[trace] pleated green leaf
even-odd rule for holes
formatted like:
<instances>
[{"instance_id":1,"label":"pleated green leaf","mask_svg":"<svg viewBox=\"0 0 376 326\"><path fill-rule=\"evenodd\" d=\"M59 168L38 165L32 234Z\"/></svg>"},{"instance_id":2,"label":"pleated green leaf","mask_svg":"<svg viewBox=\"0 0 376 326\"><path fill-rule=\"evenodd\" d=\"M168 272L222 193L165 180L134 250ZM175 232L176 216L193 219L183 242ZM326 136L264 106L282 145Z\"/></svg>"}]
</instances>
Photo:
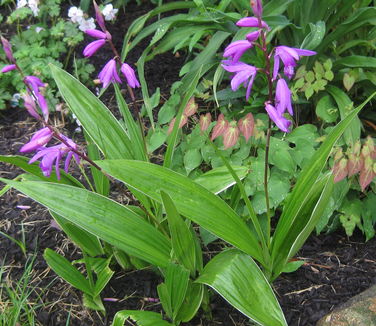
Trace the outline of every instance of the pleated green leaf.
<instances>
[{"instance_id":1,"label":"pleated green leaf","mask_svg":"<svg viewBox=\"0 0 376 326\"><path fill-rule=\"evenodd\" d=\"M44 258L52 270L62 278L76 288L80 290L89 295L93 295L93 290L90 285L89 281L65 258L51 249L47 248L44 253Z\"/></svg>"},{"instance_id":2,"label":"pleated green leaf","mask_svg":"<svg viewBox=\"0 0 376 326\"><path fill-rule=\"evenodd\" d=\"M309 221L310 216L306 214L304 222L301 221L297 222L301 217L300 213L304 210L304 206L312 197L318 195L311 192L318 179L321 172L325 166L333 146L343 133L351 124L359 112L376 94L375 92L361 105L349 113L330 133L320 147L306 164L300 175L291 195L287 199L283 212L280 218L273 236L272 245L272 259L277 270L279 270L281 262L285 259L283 251L287 247L289 252L295 240L291 237L289 242L285 240L292 234L298 235L302 232Z\"/></svg>"},{"instance_id":3,"label":"pleated green leaf","mask_svg":"<svg viewBox=\"0 0 376 326\"><path fill-rule=\"evenodd\" d=\"M73 113L75 114L85 130L101 151L107 158L115 159L126 158L133 158L132 150L128 136L122 126L102 102L87 88L67 72L51 64L50 67L52 74L61 94Z\"/></svg>"},{"instance_id":4,"label":"pleated green leaf","mask_svg":"<svg viewBox=\"0 0 376 326\"><path fill-rule=\"evenodd\" d=\"M157 266L164 267L169 264L171 247L168 239L142 218L126 207L98 194L80 188L51 183L30 181L24 182L17 182L1 178L2 182L9 184L13 187L76 225L81 228L131 255L146 261Z\"/></svg>"},{"instance_id":5,"label":"pleated green leaf","mask_svg":"<svg viewBox=\"0 0 376 326\"><path fill-rule=\"evenodd\" d=\"M194 275L196 271L196 255L195 244L192 233L187 225L179 214L174 204L169 195L162 191L161 192L162 199L167 214L168 224L171 236L171 241L174 254L179 263L180 263L188 270Z\"/></svg>"},{"instance_id":6,"label":"pleated green leaf","mask_svg":"<svg viewBox=\"0 0 376 326\"><path fill-rule=\"evenodd\" d=\"M197 223L209 231L252 256L263 264L263 260L259 243L255 236L245 223L227 203L222 200L211 192L188 178L169 169L153 164L145 162L125 160L106 160L95 162L109 174L115 178L136 189L155 200L161 203L161 198L160 191L162 190L170 196L174 203L179 213Z\"/></svg>"},{"instance_id":7,"label":"pleated green leaf","mask_svg":"<svg viewBox=\"0 0 376 326\"><path fill-rule=\"evenodd\" d=\"M231 174L226 167L227 166L223 166L218 168L213 169L205 173L194 180L197 183L214 193L217 194L225 190L235 184L236 182ZM238 176L241 180L245 178L249 171L248 167L242 166L232 166L232 167Z\"/></svg>"},{"instance_id":8,"label":"pleated green leaf","mask_svg":"<svg viewBox=\"0 0 376 326\"><path fill-rule=\"evenodd\" d=\"M252 320L260 325L267 326L288 326L282 311L271 287L264 275L252 258L236 249L232 249L223 252L214 257L205 267L202 273L196 282L206 284L212 288L234 307Z\"/></svg>"},{"instance_id":9,"label":"pleated green leaf","mask_svg":"<svg viewBox=\"0 0 376 326\"><path fill-rule=\"evenodd\" d=\"M129 319L135 322L139 326L174 326L168 322L163 320L160 314L153 312L146 311L128 310L123 310L118 312L117 312L114 318L113 322L111 326L124 326L125 321Z\"/></svg>"}]
</instances>

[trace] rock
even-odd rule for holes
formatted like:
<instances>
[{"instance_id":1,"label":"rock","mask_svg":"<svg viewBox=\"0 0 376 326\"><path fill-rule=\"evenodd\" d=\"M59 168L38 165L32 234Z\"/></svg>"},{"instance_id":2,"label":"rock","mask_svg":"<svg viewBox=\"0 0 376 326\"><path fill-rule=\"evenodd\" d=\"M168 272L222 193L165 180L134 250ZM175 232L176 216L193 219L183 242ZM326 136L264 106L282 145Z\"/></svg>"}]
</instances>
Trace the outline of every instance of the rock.
<instances>
[{"instance_id":1,"label":"rock","mask_svg":"<svg viewBox=\"0 0 376 326\"><path fill-rule=\"evenodd\" d=\"M376 284L374 286L354 297L341 306L322 318L315 326L376 326Z\"/></svg>"}]
</instances>

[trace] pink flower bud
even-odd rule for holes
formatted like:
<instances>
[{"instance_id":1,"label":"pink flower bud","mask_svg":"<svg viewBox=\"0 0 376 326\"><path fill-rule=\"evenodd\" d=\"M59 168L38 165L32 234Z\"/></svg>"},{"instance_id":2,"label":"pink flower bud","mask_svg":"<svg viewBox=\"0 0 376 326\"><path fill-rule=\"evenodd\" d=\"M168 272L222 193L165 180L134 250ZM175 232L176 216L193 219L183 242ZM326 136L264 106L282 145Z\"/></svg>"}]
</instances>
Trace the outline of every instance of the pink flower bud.
<instances>
[{"instance_id":1,"label":"pink flower bud","mask_svg":"<svg viewBox=\"0 0 376 326\"><path fill-rule=\"evenodd\" d=\"M258 27L270 30L270 27L263 21L261 21L261 27L260 24L259 19L256 17L247 17L240 19L236 24L237 26L242 27Z\"/></svg>"},{"instance_id":2,"label":"pink flower bud","mask_svg":"<svg viewBox=\"0 0 376 326\"><path fill-rule=\"evenodd\" d=\"M247 34L246 37L246 38L249 42L253 42L257 40L259 38L260 34L260 30L258 30Z\"/></svg>"},{"instance_id":3,"label":"pink flower bud","mask_svg":"<svg viewBox=\"0 0 376 326\"><path fill-rule=\"evenodd\" d=\"M261 0L251 0L250 3L255 16L260 17L262 16L263 10L262 4Z\"/></svg>"},{"instance_id":4,"label":"pink flower bud","mask_svg":"<svg viewBox=\"0 0 376 326\"><path fill-rule=\"evenodd\" d=\"M106 42L106 40L104 39L99 39L101 40L97 40L90 43L84 48L83 55L86 57L90 57L96 53Z\"/></svg>"},{"instance_id":5,"label":"pink flower bud","mask_svg":"<svg viewBox=\"0 0 376 326\"><path fill-rule=\"evenodd\" d=\"M93 1L96 15L96 20L101 29L105 32L106 30L104 19L102 14L98 6L95 1Z\"/></svg>"},{"instance_id":6,"label":"pink flower bud","mask_svg":"<svg viewBox=\"0 0 376 326\"><path fill-rule=\"evenodd\" d=\"M236 122L233 122L225 131L223 135L224 150L225 149L227 149L235 145L237 142L239 138L239 133L240 135L239 129L236 124Z\"/></svg>"},{"instance_id":7,"label":"pink flower bud","mask_svg":"<svg viewBox=\"0 0 376 326\"><path fill-rule=\"evenodd\" d=\"M222 114L220 114L218 118L217 122L213 129L212 133L211 140L213 140L219 136L224 134L224 133L227 129L229 126L229 122L224 119L224 115Z\"/></svg>"},{"instance_id":8,"label":"pink flower bud","mask_svg":"<svg viewBox=\"0 0 376 326\"><path fill-rule=\"evenodd\" d=\"M238 121L238 126L241 133L242 133L246 140L247 143L249 139L253 134L255 124L253 115L251 114L253 113L248 113L246 116Z\"/></svg>"},{"instance_id":9,"label":"pink flower bud","mask_svg":"<svg viewBox=\"0 0 376 326\"><path fill-rule=\"evenodd\" d=\"M3 37L1 37L1 41L3 46L3 49L6 55L6 56L11 62L15 62L15 59L14 59L11 47L11 45L8 40Z\"/></svg>"},{"instance_id":10,"label":"pink flower bud","mask_svg":"<svg viewBox=\"0 0 376 326\"><path fill-rule=\"evenodd\" d=\"M202 133L207 130L211 122L211 114L209 112L205 114L207 115L200 115L200 129Z\"/></svg>"},{"instance_id":11,"label":"pink flower bud","mask_svg":"<svg viewBox=\"0 0 376 326\"><path fill-rule=\"evenodd\" d=\"M85 32L86 34L95 38L101 39L105 39L107 38L107 34L101 31L94 29L89 29L85 30Z\"/></svg>"},{"instance_id":12,"label":"pink flower bud","mask_svg":"<svg viewBox=\"0 0 376 326\"><path fill-rule=\"evenodd\" d=\"M3 73L7 73L8 72L16 69L16 65L14 64L10 64L12 65L6 65L6 66L2 68L1 72Z\"/></svg>"},{"instance_id":13,"label":"pink flower bud","mask_svg":"<svg viewBox=\"0 0 376 326\"><path fill-rule=\"evenodd\" d=\"M121 71L126 79L128 84L131 88L136 88L140 87L140 84L136 76L134 69L126 63L123 63L121 66Z\"/></svg>"},{"instance_id":14,"label":"pink flower bud","mask_svg":"<svg viewBox=\"0 0 376 326\"><path fill-rule=\"evenodd\" d=\"M198 105L195 102L195 98L193 97L191 97L186 106L184 110L184 114L188 117L191 116L197 112Z\"/></svg>"},{"instance_id":15,"label":"pink flower bud","mask_svg":"<svg viewBox=\"0 0 376 326\"><path fill-rule=\"evenodd\" d=\"M35 118L35 119L39 120L40 117L38 113L37 113L35 101L29 93L24 93L22 96L22 97L24 101L24 105L29 114Z\"/></svg>"}]
</instances>

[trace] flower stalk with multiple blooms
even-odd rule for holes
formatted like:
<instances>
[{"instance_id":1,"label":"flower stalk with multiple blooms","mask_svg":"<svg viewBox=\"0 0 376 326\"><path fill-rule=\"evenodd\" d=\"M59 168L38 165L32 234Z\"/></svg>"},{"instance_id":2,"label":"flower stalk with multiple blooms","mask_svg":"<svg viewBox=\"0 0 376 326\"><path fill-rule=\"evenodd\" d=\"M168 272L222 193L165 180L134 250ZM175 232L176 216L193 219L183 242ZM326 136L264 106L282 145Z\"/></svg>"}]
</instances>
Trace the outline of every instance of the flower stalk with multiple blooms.
<instances>
[{"instance_id":1,"label":"flower stalk with multiple blooms","mask_svg":"<svg viewBox=\"0 0 376 326\"><path fill-rule=\"evenodd\" d=\"M317 54L313 51L283 46L277 46L269 52L266 40L266 36L270 29L267 23L262 20L263 9L261 0L251 0L251 6L255 17L246 17L239 20L236 25L240 27L257 28L257 30L247 34L245 40L236 41L227 46L224 52L224 57L228 58L222 62L222 67L227 71L232 73L231 80L231 87L234 92L243 84L246 89L246 100L248 101L250 97L253 83L258 73L265 73L268 86L268 98L265 104L265 109L269 117L269 124L266 139L264 180L264 186L268 219L270 219L270 208L268 192L268 162L271 132L272 122L282 131L286 133L290 132L291 123L291 118L293 115L291 92L286 81L286 77L289 80L293 77L297 63L301 56L311 56ZM265 62L265 66L261 68L250 65L241 61L240 60L244 53L254 47L260 48L264 55ZM228 125L224 127L223 118L221 115L213 132L215 136L217 131L216 126L222 126L222 133L224 136L224 143L229 143L226 139L227 130L232 129L232 138L239 134L234 129L237 127ZM284 68L282 74L280 71L281 61ZM230 145L235 143L230 142Z\"/></svg>"},{"instance_id":2,"label":"flower stalk with multiple blooms","mask_svg":"<svg viewBox=\"0 0 376 326\"><path fill-rule=\"evenodd\" d=\"M44 176L49 177L55 165L56 177L60 180L60 162L65 156L64 170L67 174L72 157L74 157L78 165L82 159L88 162L101 171L101 168L82 152L72 140L59 132L49 122L49 110L47 102L43 94L43 91L46 85L36 76L25 76L22 70L18 65L13 55L11 44L5 38L1 37L1 40L5 54L10 63L1 70L3 74L15 70L19 72L22 77L27 91L23 94L24 104L29 114L42 123L44 127L33 135L30 141L20 148L20 152L25 153L36 152L34 156L30 159L29 164L41 159L39 166ZM46 146L53 138L59 141L60 144L48 147ZM41 111L41 115L38 113L37 106Z\"/></svg>"}]
</instances>

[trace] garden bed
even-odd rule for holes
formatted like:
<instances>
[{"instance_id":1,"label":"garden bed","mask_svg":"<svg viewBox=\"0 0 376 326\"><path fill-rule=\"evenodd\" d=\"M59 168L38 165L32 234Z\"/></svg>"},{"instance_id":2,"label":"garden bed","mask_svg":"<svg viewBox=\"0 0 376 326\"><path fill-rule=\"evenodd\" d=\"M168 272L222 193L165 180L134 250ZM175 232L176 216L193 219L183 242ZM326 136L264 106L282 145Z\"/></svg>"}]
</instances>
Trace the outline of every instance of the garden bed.
<instances>
[{"instance_id":1,"label":"garden bed","mask_svg":"<svg viewBox=\"0 0 376 326\"><path fill-rule=\"evenodd\" d=\"M82 293L71 287L48 268L43 256L44 248L52 248L70 261L81 258L79 250L56 226L46 209L13 189L0 198L0 230L13 238L24 241L28 258L34 256L33 266L27 286L32 291L27 300L35 310L36 319L40 325L57 326L72 325L110 325L114 315L117 311L125 309L137 309L161 312L162 308L158 300L157 285L162 282L156 270L148 269L126 272L114 266L116 273L101 295L107 312L105 316L86 309L82 303ZM315 325L318 320L337 306L376 283L376 238L366 243L363 235L357 232L350 239L341 231L327 235L312 235L297 255L297 259L304 260L305 264L294 273L282 274L273 285L289 326ZM1 112L0 125L0 155L19 155L18 150L38 128L34 120L28 116L25 110L17 108ZM167 53L157 57L146 65L145 76L151 92L160 86L163 99L168 97L170 87L178 78L179 71L184 62L184 56ZM212 320L201 311L195 319L185 325L199 326L232 325L236 326L249 325L249 319L237 311L216 294L213 293L211 302ZM2 282L14 287L24 274L27 259L23 254L19 246L12 241L0 235L0 263L3 267ZM117 25L110 28L117 46L121 48L124 31L133 19L152 8L148 6L128 5L126 19L119 17ZM0 176L13 180L22 171L8 164L0 163ZM212 257L224 247L224 243L218 241L204 248L205 258ZM98 72L111 54L102 51L99 55L92 58ZM60 113L55 113L55 122L67 131L70 137L77 126L70 123L63 125ZM128 57L129 63L134 64L149 40L145 40ZM112 196L124 204L129 199L115 191ZM107 92L105 96L106 103L113 101L113 93ZM79 175L79 171L72 170L73 175ZM141 100L140 90L135 95ZM80 181L85 182L81 176Z\"/></svg>"}]
</instances>

